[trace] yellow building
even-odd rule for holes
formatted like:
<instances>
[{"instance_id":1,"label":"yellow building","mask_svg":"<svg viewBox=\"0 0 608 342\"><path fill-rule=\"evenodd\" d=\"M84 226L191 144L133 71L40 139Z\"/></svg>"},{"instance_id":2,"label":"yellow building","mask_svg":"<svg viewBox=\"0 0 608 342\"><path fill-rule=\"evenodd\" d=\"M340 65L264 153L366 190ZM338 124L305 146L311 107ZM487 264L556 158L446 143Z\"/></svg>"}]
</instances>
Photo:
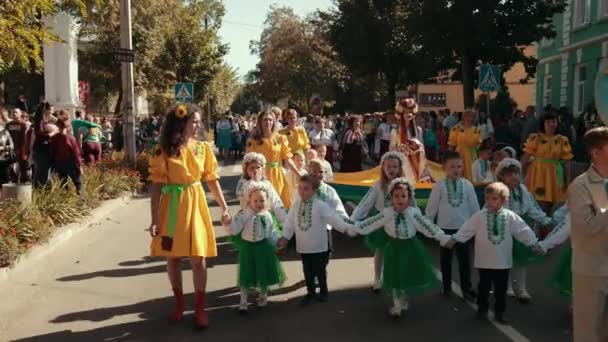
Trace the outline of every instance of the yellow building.
<instances>
[{"instance_id":1,"label":"yellow building","mask_svg":"<svg viewBox=\"0 0 608 342\"><path fill-rule=\"evenodd\" d=\"M440 83L420 83L416 85L418 103L422 111L436 111L447 108L453 111L460 112L464 110L464 105L463 86L461 82L455 82L448 81ZM535 104L535 97L536 81L534 78L530 80L525 84L521 84L520 80L526 78L526 73L522 63L517 63L508 71L504 74L506 83L510 94L517 104L517 108L524 109L526 106ZM525 54L529 56L536 54L536 46L530 46L525 49ZM476 100L482 92L476 89L475 94ZM492 96L496 95L495 91Z\"/></svg>"}]
</instances>

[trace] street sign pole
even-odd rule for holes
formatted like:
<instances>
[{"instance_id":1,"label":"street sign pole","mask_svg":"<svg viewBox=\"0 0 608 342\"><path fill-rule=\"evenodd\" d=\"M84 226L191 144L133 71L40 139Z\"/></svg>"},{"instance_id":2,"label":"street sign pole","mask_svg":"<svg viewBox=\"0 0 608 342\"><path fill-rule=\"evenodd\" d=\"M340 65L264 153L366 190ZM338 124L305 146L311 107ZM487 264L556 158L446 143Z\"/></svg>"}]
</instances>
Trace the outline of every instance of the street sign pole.
<instances>
[{"instance_id":1,"label":"street sign pole","mask_svg":"<svg viewBox=\"0 0 608 342\"><path fill-rule=\"evenodd\" d=\"M121 61L121 68L122 94L121 112L124 118L123 130L124 144L126 151L128 166L135 167L136 159L135 129L134 96L133 61ZM122 49L132 51L131 3L131 0L121 0L120 5L120 44Z\"/></svg>"},{"instance_id":2,"label":"street sign pole","mask_svg":"<svg viewBox=\"0 0 608 342\"><path fill-rule=\"evenodd\" d=\"M490 116L490 98L491 94L490 92L486 92L486 118L489 118Z\"/></svg>"}]
</instances>

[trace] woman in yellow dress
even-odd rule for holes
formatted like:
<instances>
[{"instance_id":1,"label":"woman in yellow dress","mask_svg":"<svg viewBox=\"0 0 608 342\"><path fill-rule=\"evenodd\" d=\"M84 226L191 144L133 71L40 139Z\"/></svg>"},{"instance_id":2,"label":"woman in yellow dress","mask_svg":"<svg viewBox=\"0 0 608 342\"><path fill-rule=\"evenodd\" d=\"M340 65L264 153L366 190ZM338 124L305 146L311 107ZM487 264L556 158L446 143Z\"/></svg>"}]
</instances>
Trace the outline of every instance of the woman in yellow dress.
<instances>
[{"instance_id":1,"label":"woman in yellow dress","mask_svg":"<svg viewBox=\"0 0 608 342\"><path fill-rule=\"evenodd\" d=\"M566 188L566 175L564 171L564 161L573 159L572 149L567 137L557 134L558 120L557 115L553 113L547 113L542 116L539 125L542 133L531 134L524 145L524 155L522 158L522 165L527 168L526 185L535 198L545 206L561 202Z\"/></svg>"},{"instance_id":2,"label":"woman in yellow dress","mask_svg":"<svg viewBox=\"0 0 608 342\"><path fill-rule=\"evenodd\" d=\"M205 308L205 292L207 276L205 258L218 256L212 220L201 181L207 183L216 201L221 208L221 222L228 222L230 218L217 175L217 161L209 144L193 139L201 122L200 111L193 106L180 105L167 114L158 145L150 150L149 167L151 186L151 218L150 233L153 238L151 244L151 255L165 257L167 261L167 270L176 302L175 310L168 319L173 322L181 321L185 308L180 263L180 258L189 257L192 267L194 288L196 295L195 326L202 329L208 327L208 318Z\"/></svg>"},{"instance_id":3,"label":"woman in yellow dress","mask_svg":"<svg viewBox=\"0 0 608 342\"><path fill-rule=\"evenodd\" d=\"M459 153L463 161L464 166L463 171L463 176L470 181L473 182L472 164L477 158L477 150L481 144L481 130L477 127L473 126L473 122L474 116L471 110L466 110L462 116L461 122L452 128L450 131L448 143L451 149Z\"/></svg>"},{"instance_id":4,"label":"woman in yellow dress","mask_svg":"<svg viewBox=\"0 0 608 342\"><path fill-rule=\"evenodd\" d=\"M287 137L289 147L292 153L299 152L305 153L309 148L310 150L310 145L307 132L299 123L299 117L297 112L293 109L288 109L283 112L283 116L284 116L287 122L287 127L279 131L279 133Z\"/></svg>"},{"instance_id":5,"label":"woman in yellow dress","mask_svg":"<svg viewBox=\"0 0 608 342\"><path fill-rule=\"evenodd\" d=\"M298 175L302 173L297 169L292 160L292 154L288 145L287 137L282 135L277 132L277 124L276 119L272 112L268 111L258 115L256 126L247 144L247 152L256 152L262 154L266 159L266 176L277 192L280 196L286 208L291 207L291 192L282 166L283 161L288 168Z\"/></svg>"}]
</instances>

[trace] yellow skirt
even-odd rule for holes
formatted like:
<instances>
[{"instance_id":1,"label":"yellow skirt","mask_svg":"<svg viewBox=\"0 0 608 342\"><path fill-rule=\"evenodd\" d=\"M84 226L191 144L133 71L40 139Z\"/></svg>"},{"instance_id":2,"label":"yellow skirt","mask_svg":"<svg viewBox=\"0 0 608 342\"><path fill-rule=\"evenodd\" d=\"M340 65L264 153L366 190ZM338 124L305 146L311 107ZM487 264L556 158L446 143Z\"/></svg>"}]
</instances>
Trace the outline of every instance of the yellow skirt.
<instances>
[{"instance_id":1,"label":"yellow skirt","mask_svg":"<svg viewBox=\"0 0 608 342\"><path fill-rule=\"evenodd\" d=\"M266 167L266 175L269 181L273 186L276 191L279 195L286 209L291 207L291 191L288 183L287 178L281 166L277 165L277 166Z\"/></svg>"},{"instance_id":2,"label":"yellow skirt","mask_svg":"<svg viewBox=\"0 0 608 342\"><path fill-rule=\"evenodd\" d=\"M540 201L554 203L558 203L562 201L565 193L565 188L558 185L557 167L554 163L544 163L537 160L534 160L528 169L526 179L526 185L528 189L533 195L537 201ZM562 180L562 184L565 184L565 180Z\"/></svg>"},{"instance_id":3,"label":"yellow skirt","mask_svg":"<svg viewBox=\"0 0 608 342\"><path fill-rule=\"evenodd\" d=\"M217 249L212 221L209 209L206 200L205 194L202 186L191 186L184 189L179 196L177 211L175 228L171 250L167 250L163 249L161 244L163 236L168 236L168 229L169 209L172 193L163 194L160 201L159 212L160 231L158 236L154 237L151 243L151 255L171 258L197 256L200 257L213 257L217 256Z\"/></svg>"}]
</instances>

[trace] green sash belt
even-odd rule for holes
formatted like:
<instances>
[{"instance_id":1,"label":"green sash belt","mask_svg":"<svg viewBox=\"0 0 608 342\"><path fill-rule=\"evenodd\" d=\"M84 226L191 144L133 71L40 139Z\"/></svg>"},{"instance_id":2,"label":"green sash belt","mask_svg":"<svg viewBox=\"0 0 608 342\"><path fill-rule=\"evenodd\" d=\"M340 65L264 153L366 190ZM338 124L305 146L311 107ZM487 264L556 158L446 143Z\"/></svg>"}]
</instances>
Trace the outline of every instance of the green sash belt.
<instances>
[{"instance_id":1,"label":"green sash belt","mask_svg":"<svg viewBox=\"0 0 608 342\"><path fill-rule=\"evenodd\" d=\"M276 168L280 167L280 163L276 162L270 162L272 163L267 163L266 166L268 168Z\"/></svg>"},{"instance_id":2,"label":"green sash belt","mask_svg":"<svg viewBox=\"0 0 608 342\"><path fill-rule=\"evenodd\" d=\"M564 168L564 161L562 160L558 160L539 158L534 159L541 163L552 164L556 165L557 175L557 182L560 189L563 188L565 175Z\"/></svg>"},{"instance_id":3,"label":"green sash belt","mask_svg":"<svg viewBox=\"0 0 608 342\"><path fill-rule=\"evenodd\" d=\"M179 198L184 189L196 186L201 186L201 182L197 182L190 184L168 184L163 186L161 190L163 195L170 194L171 198L169 208L168 227L168 231L167 236L173 238L174 234L178 208L179 202Z\"/></svg>"},{"instance_id":4,"label":"green sash belt","mask_svg":"<svg viewBox=\"0 0 608 342\"><path fill-rule=\"evenodd\" d=\"M472 157L472 160L473 162L478 159L478 155L479 147L475 146L476 147L472 147L468 148L471 150Z\"/></svg>"}]
</instances>

